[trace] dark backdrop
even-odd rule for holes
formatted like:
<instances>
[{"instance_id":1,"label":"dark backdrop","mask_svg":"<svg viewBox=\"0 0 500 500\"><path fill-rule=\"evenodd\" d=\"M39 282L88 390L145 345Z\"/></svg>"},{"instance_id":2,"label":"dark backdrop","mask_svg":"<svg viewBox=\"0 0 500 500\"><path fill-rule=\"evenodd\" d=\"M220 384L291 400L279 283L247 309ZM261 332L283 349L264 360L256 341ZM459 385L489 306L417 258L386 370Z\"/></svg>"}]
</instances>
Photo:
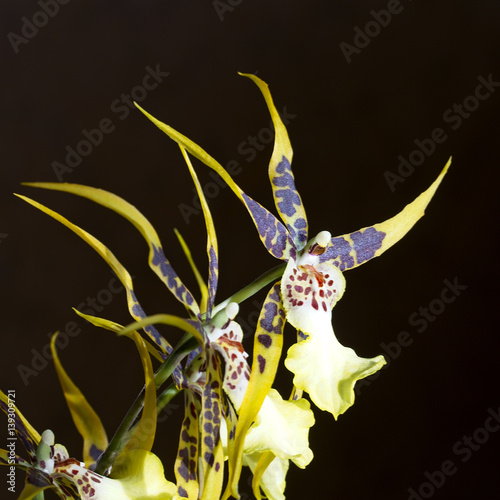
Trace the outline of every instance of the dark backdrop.
<instances>
[{"instance_id":1,"label":"dark backdrop","mask_svg":"<svg viewBox=\"0 0 500 500\"><path fill-rule=\"evenodd\" d=\"M404 240L378 259L347 273L348 292L334 310L334 327L340 340L367 358L384 352L391 365L377 379L359 388L356 404L336 422L331 415L315 410L317 422L310 436L315 458L305 471L291 467L286 498L407 499L412 487L421 498L452 499L492 498L499 493L498 479L499 411L498 374L498 258L497 207L500 76L498 61L500 2L492 0L466 1L209 1L44 1L4 0L0 14L2 157L0 209L0 266L2 279L1 388L15 390L18 404L40 432L49 426L75 457L80 457L81 441L71 423L51 363L46 360L48 334L61 329L73 334L60 354L63 363L99 413L111 435L141 385L140 364L132 343L85 324L70 308L94 301L96 313L125 324L129 321L123 293L119 293L107 267L94 252L70 232L12 195L16 191L46 203L103 240L134 275L138 295L148 313L184 311L147 269L147 247L131 225L105 209L69 195L23 187L21 181L67 181L110 189L136 205L155 224L173 265L191 289L197 288L172 230L176 226L191 245L200 268L205 269L203 217L189 210L193 205L193 186L177 146L124 101L131 93L147 110L191 137L223 164L238 162L237 183L268 208L273 205L266 172L270 152L267 109L255 86L236 72L255 72L269 84L279 110L285 113L294 150L294 173L309 216L311 235L325 228L338 235L391 217L429 185L452 154L453 164L425 216ZM219 235L221 271L218 299L224 298L275 264L260 243L246 213L229 190L211 186L211 207ZM159 429L155 450L164 459L170 480L182 403L175 400ZM67 165L67 152L99 126L106 129L78 164ZM240 317L249 336L259 302L244 303ZM204 186L212 181L204 167L196 163ZM149 90L137 88L153 69L158 81L146 79ZM285 373L278 386L288 393L291 380ZM174 343L180 333L165 328L164 333ZM240 490L250 498L251 489L244 480ZM398 167L402 161L411 159L416 165Z\"/></svg>"}]
</instances>

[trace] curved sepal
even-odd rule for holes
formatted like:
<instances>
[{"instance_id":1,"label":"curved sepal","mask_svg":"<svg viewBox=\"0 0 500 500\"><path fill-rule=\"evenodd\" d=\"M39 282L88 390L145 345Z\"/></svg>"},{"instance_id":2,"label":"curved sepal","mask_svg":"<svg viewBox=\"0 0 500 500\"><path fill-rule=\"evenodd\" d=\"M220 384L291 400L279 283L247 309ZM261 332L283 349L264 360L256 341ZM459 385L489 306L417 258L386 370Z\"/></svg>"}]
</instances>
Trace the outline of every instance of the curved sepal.
<instances>
[{"instance_id":1,"label":"curved sepal","mask_svg":"<svg viewBox=\"0 0 500 500\"><path fill-rule=\"evenodd\" d=\"M195 263L190 250L187 244L182 236L178 230L174 227L174 232L178 239L182 249L185 255L192 270L200 290L201 297L200 304L199 302L201 312L207 311L208 297L208 289L207 285L201 275Z\"/></svg>"},{"instance_id":2,"label":"curved sepal","mask_svg":"<svg viewBox=\"0 0 500 500\"><path fill-rule=\"evenodd\" d=\"M218 273L219 269L218 260L218 250L216 234L212 216L202 188L198 178L185 149L181 145L180 148L189 170L199 197L204 216L207 233L207 253L209 265L208 276L208 296L206 309L200 312L206 313L206 320L209 321L214 304L218 280Z\"/></svg>"},{"instance_id":3,"label":"curved sepal","mask_svg":"<svg viewBox=\"0 0 500 500\"><path fill-rule=\"evenodd\" d=\"M275 204L278 211L293 239L297 250L300 251L305 245L307 241L308 226L306 214L301 198L295 186L295 182L291 167L293 152L286 128L275 106L267 84L255 75L239 73L249 78L257 85L264 97L272 119L275 131L274 147L269 166L269 173Z\"/></svg>"},{"instance_id":4,"label":"curved sepal","mask_svg":"<svg viewBox=\"0 0 500 500\"><path fill-rule=\"evenodd\" d=\"M228 462L229 472L228 485L223 498L227 498L231 495L237 495L246 437L251 424L255 421L263 403L273 384L282 350L283 340L283 332L285 321L285 313L281 301L279 290L279 283L275 283L269 292L264 302L259 318L255 335L252 369L243 401L237 410L239 415L236 431L234 446L234 452Z\"/></svg>"},{"instance_id":5,"label":"curved sepal","mask_svg":"<svg viewBox=\"0 0 500 500\"><path fill-rule=\"evenodd\" d=\"M112 321L107 319L86 314L79 311L75 308L73 308L74 312L93 325L113 332L119 334L124 330L124 326ZM148 350L148 352L160 362L164 362L164 357L160 355L157 349L149 341L144 341ZM133 340L134 340L135 331L123 335Z\"/></svg>"},{"instance_id":6,"label":"curved sepal","mask_svg":"<svg viewBox=\"0 0 500 500\"><path fill-rule=\"evenodd\" d=\"M99 457L106 448L108 444L107 435L100 419L77 386L76 386L63 368L58 356L56 346L57 332L52 336L50 346L56 372L74 423L84 442L83 449L83 457L87 468L95 464Z\"/></svg>"},{"instance_id":7,"label":"curved sepal","mask_svg":"<svg viewBox=\"0 0 500 500\"><path fill-rule=\"evenodd\" d=\"M166 124L160 121L147 112L136 103L136 107L161 130L188 152L219 174L230 188L243 203L249 212L259 232L261 240L268 251L275 257L279 259L287 260L292 250L294 250L294 245L288 232L285 227L276 217L254 200L243 192L240 187L236 184L229 174L218 162L199 146L185 136Z\"/></svg>"},{"instance_id":8,"label":"curved sepal","mask_svg":"<svg viewBox=\"0 0 500 500\"><path fill-rule=\"evenodd\" d=\"M151 451L154 441L157 423L157 415L156 392L155 377L150 356L145 342L137 332L133 332L132 337L138 350L143 368L145 380L144 403L140 420L133 434L127 443L122 454L132 450L139 449L147 451Z\"/></svg>"},{"instance_id":9,"label":"curved sepal","mask_svg":"<svg viewBox=\"0 0 500 500\"><path fill-rule=\"evenodd\" d=\"M198 500L199 491L198 474L199 446L199 412L197 402L192 391L186 388L185 393L185 415L182 423L177 456L175 463L175 473L179 497L191 500Z\"/></svg>"},{"instance_id":10,"label":"curved sepal","mask_svg":"<svg viewBox=\"0 0 500 500\"><path fill-rule=\"evenodd\" d=\"M13 434L20 440L29 456L31 463L36 459L36 450L41 438L40 434L33 428L17 407L14 400L13 400L0 389L0 406L2 410L8 417L13 419L13 422L9 422L7 430L9 437L14 437Z\"/></svg>"},{"instance_id":11,"label":"curved sepal","mask_svg":"<svg viewBox=\"0 0 500 500\"><path fill-rule=\"evenodd\" d=\"M324 254L319 257L322 262L328 261L336 265L342 271L354 268L380 255L404 237L415 224L424 214L427 207L444 177L451 163L451 157L437 178L427 190L422 193L412 202L405 207L400 213L384 222L375 224L352 233L332 238L330 244Z\"/></svg>"},{"instance_id":12,"label":"curved sepal","mask_svg":"<svg viewBox=\"0 0 500 500\"><path fill-rule=\"evenodd\" d=\"M41 204L25 196L16 194L20 198L64 225L74 232L101 256L117 276L125 288L129 312L134 319L139 320L145 317L145 314L135 295L131 276L122 264L118 260L112 252L96 238L89 233L56 212ZM149 337L167 354L171 352L172 348L169 344L152 325L144 329ZM59 186L57 183L53 185Z\"/></svg>"},{"instance_id":13,"label":"curved sepal","mask_svg":"<svg viewBox=\"0 0 500 500\"><path fill-rule=\"evenodd\" d=\"M208 353L206 360L206 366L207 380L203 390L200 426L200 466L199 471L202 488L201 500L211 500L220 498L223 483L224 459L224 454L221 436L222 412L222 390L220 361L215 353Z\"/></svg>"},{"instance_id":14,"label":"curved sepal","mask_svg":"<svg viewBox=\"0 0 500 500\"><path fill-rule=\"evenodd\" d=\"M77 195L86 198L114 211L131 222L142 235L149 247L149 264L151 268L165 284L177 299L195 314L199 313L198 306L191 293L182 282L165 255L158 235L149 221L138 209L117 195L104 190L82 185L66 183L53 183L36 182L32 183L22 183L28 186L65 192Z\"/></svg>"}]
</instances>

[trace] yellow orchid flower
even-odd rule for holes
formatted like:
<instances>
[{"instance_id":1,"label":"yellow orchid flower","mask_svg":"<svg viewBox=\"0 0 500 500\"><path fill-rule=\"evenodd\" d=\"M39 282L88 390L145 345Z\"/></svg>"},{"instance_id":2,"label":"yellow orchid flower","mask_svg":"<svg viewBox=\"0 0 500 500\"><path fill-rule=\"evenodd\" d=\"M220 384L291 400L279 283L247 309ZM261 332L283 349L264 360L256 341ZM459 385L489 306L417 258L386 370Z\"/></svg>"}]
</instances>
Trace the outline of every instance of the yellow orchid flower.
<instances>
[{"instance_id":1,"label":"yellow orchid flower","mask_svg":"<svg viewBox=\"0 0 500 500\"><path fill-rule=\"evenodd\" d=\"M269 174L276 208L284 224L260 204L244 193L220 164L199 146L182 134L136 105L155 125L183 148L218 173L246 207L258 231L259 237L270 254L287 263L280 285L279 298L286 315L286 320L298 330L300 341L289 349L285 365L294 375L294 385L309 394L316 406L331 413L336 418L354 404L354 386L357 381L374 373L386 363L382 355L371 358L361 358L351 349L343 346L336 338L331 321L332 309L345 290L345 281L343 272L358 266L380 255L402 238L421 217L448 169L451 159L433 184L396 216L386 221L334 238L325 230L308 242L308 221L301 198L296 188L291 166L292 150L286 129L278 113L266 84L255 75L244 75L253 80L263 94L272 119L275 131L275 143L269 166ZM239 436L234 471L230 471L231 493L237 495L237 479L241 470L244 436L257 415L254 409L260 406L249 398L243 405L243 422L238 423ZM259 393L260 402L270 389L269 379L274 378L275 370L270 370L265 377L256 377L250 384L247 394ZM267 362L266 351L257 343L262 364ZM273 345L272 339L266 337L265 344L268 349Z\"/></svg>"}]
</instances>

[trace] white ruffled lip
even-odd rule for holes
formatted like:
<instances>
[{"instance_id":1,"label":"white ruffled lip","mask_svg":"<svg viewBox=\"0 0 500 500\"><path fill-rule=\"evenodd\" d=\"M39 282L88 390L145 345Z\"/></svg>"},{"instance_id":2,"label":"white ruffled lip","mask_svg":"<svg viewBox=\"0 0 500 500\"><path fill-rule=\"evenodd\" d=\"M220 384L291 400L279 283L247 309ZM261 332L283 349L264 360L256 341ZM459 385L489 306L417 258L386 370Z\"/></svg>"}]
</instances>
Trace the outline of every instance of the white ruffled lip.
<instances>
[{"instance_id":1,"label":"white ruffled lip","mask_svg":"<svg viewBox=\"0 0 500 500\"><path fill-rule=\"evenodd\" d=\"M321 409L330 412L336 418L354 404L354 386L357 381L378 371L386 363L382 355L370 359L358 357L353 349L345 347L337 340L332 327L332 308L341 297L345 289L345 280L341 271L331 263L326 262L320 263L314 254L305 254L296 260L290 259L282 279L281 288L284 307L287 315L287 321L304 334L304 339L291 347L284 364L294 375L294 386L308 393L316 406Z\"/></svg>"}]
</instances>

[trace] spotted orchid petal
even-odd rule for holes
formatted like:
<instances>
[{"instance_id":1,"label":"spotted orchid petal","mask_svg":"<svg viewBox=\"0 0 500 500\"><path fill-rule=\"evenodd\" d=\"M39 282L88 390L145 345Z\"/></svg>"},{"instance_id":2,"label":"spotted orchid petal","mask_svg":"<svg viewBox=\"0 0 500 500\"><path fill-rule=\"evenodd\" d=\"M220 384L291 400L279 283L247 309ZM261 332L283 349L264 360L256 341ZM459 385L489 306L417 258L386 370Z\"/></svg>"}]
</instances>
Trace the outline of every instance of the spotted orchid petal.
<instances>
[{"instance_id":1,"label":"spotted orchid petal","mask_svg":"<svg viewBox=\"0 0 500 500\"><path fill-rule=\"evenodd\" d=\"M296 387L307 392L316 406L333 414L335 418L346 411L354 402L354 386L357 381L378 371L386 363L383 355L368 359L358 357L354 351L341 345L335 336L332 325L332 308L341 297L345 288L345 280L340 270L334 265L328 262L319 263L317 255L307 253L297 262L291 259L288 264L282 279L281 290L288 321L301 332L303 340L291 346L284 364L295 375L293 383ZM325 239L321 232L317 239Z\"/></svg>"},{"instance_id":2,"label":"spotted orchid petal","mask_svg":"<svg viewBox=\"0 0 500 500\"><path fill-rule=\"evenodd\" d=\"M228 173L218 162L199 146L189 139L168 125L158 120L135 103L136 107L161 130L189 153L219 174L248 210L258 230L261 240L268 251L275 257L286 261L295 250L293 240L284 225L271 213L261 205L241 190Z\"/></svg>"},{"instance_id":3,"label":"spotted orchid petal","mask_svg":"<svg viewBox=\"0 0 500 500\"><path fill-rule=\"evenodd\" d=\"M354 268L374 258L379 256L405 236L407 233L424 214L427 207L448 170L451 163L451 157L440 174L427 190L422 193L411 203L406 206L400 213L384 222L363 228L355 232L332 238L327 250L320 258L322 262L327 261L335 264L342 271Z\"/></svg>"},{"instance_id":4,"label":"spotted orchid petal","mask_svg":"<svg viewBox=\"0 0 500 500\"><path fill-rule=\"evenodd\" d=\"M304 467L312 458L312 453L308 446L308 431L315 421L307 400L291 401L284 401L276 390L271 389L281 352L284 315L279 295L279 283L270 290L262 309L255 338L254 355L254 369L251 374L246 359L247 355L242 347L243 333L240 326L232 319L221 328L212 327L209 333L211 344L222 356L225 362L225 373L223 387L239 416L237 425L229 434L227 449L232 451L229 455L229 478L228 487L223 497L236 496L244 456L248 454L263 453L270 451L284 460L292 459L299 467ZM237 305L233 303L228 306L228 316L233 319L237 313Z\"/></svg>"},{"instance_id":5,"label":"spotted orchid petal","mask_svg":"<svg viewBox=\"0 0 500 500\"><path fill-rule=\"evenodd\" d=\"M13 422L8 421L7 433L8 431L8 437L12 438L17 437L23 445L31 461L36 460L36 450L41 438L40 434L34 429L18 408L13 400L9 396L9 395L0 390L0 407L5 414L9 416L9 419L13 419Z\"/></svg>"},{"instance_id":6,"label":"spotted orchid petal","mask_svg":"<svg viewBox=\"0 0 500 500\"><path fill-rule=\"evenodd\" d=\"M291 167L293 152L286 128L275 106L267 84L255 75L247 74L241 74L251 79L257 85L264 97L272 119L275 131L274 147L269 166L269 175L272 187L275 204L280 215L293 239L296 248L299 252L307 244L308 222L301 198L295 186L295 182Z\"/></svg>"},{"instance_id":7,"label":"spotted orchid petal","mask_svg":"<svg viewBox=\"0 0 500 500\"><path fill-rule=\"evenodd\" d=\"M279 283L276 283L269 292L263 304L255 332L252 372L246 367L246 361L237 358L239 353L235 350L226 356L226 376L228 376L232 363L237 360L239 364L233 368L231 375L239 368L243 366L249 382L236 384L232 392L239 391L238 402L233 402L239 415L234 442L234 452L231 456L229 463L229 476L227 494L231 491L233 495L236 493L242 466L242 462L248 430L257 417L263 403L273 384L282 350L285 315L279 292Z\"/></svg>"},{"instance_id":8,"label":"spotted orchid petal","mask_svg":"<svg viewBox=\"0 0 500 500\"><path fill-rule=\"evenodd\" d=\"M206 362L206 369L207 379L203 389L200 428L200 490L202 491L201 500L219 499L223 484L224 454L221 436L222 408L222 396L221 367L217 356L213 353L207 353Z\"/></svg>"},{"instance_id":9,"label":"spotted orchid petal","mask_svg":"<svg viewBox=\"0 0 500 500\"><path fill-rule=\"evenodd\" d=\"M176 485L165 479L163 466L159 458L152 453L145 450L137 449L123 454L113 467L110 477L101 476L89 470L80 462L74 459L70 459L55 464L52 476L55 480L67 481L71 482L77 490L82 500L171 500L176 496L177 490Z\"/></svg>"},{"instance_id":10,"label":"spotted orchid petal","mask_svg":"<svg viewBox=\"0 0 500 500\"><path fill-rule=\"evenodd\" d=\"M202 314L207 311L208 297L208 288L195 263L190 250L189 247L180 233L175 227L174 232L178 239L184 254L187 259L199 287L201 296L200 303L200 310Z\"/></svg>"},{"instance_id":11,"label":"spotted orchid petal","mask_svg":"<svg viewBox=\"0 0 500 500\"><path fill-rule=\"evenodd\" d=\"M90 467L95 464L99 457L106 448L108 444L106 433L102 423L100 419L81 391L74 383L63 368L58 356L56 347L57 333L52 336L50 346L54 364L60 384L74 423L82 437L84 442L83 447L83 456L86 466Z\"/></svg>"},{"instance_id":12,"label":"spotted orchid petal","mask_svg":"<svg viewBox=\"0 0 500 500\"><path fill-rule=\"evenodd\" d=\"M151 268L165 284L177 299L196 315L200 310L191 293L182 282L166 257L163 250L161 242L154 228L144 215L135 207L117 195L104 190L82 185L66 183L53 183L35 182L23 184L28 186L65 192L77 195L86 198L114 211L131 222L142 235L149 247L149 264Z\"/></svg>"},{"instance_id":13,"label":"spotted orchid petal","mask_svg":"<svg viewBox=\"0 0 500 500\"><path fill-rule=\"evenodd\" d=\"M181 146L180 148L191 175L200 200L204 216L207 233L207 253L209 262L208 283L208 289L207 308L201 313L206 313L206 321L210 320L211 313L214 305L218 279L218 251L216 234L212 216L201 185L185 149Z\"/></svg>"},{"instance_id":14,"label":"spotted orchid petal","mask_svg":"<svg viewBox=\"0 0 500 500\"><path fill-rule=\"evenodd\" d=\"M198 470L199 446L199 405L192 391L188 389L185 392L185 415L182 423L177 456L175 464L175 473L179 497L191 500L197 500L199 493Z\"/></svg>"},{"instance_id":15,"label":"spotted orchid petal","mask_svg":"<svg viewBox=\"0 0 500 500\"><path fill-rule=\"evenodd\" d=\"M29 198L22 195L15 195L60 222L71 230L88 244L103 258L120 280L126 290L128 308L131 315L134 319L139 320L145 317L145 313L135 295L131 276L122 264L118 260L112 252L96 238L86 231L71 222L56 212L41 204ZM168 354L172 351L172 347L159 333L153 326L148 326L145 330L151 340L159 346L164 354Z\"/></svg>"}]
</instances>

